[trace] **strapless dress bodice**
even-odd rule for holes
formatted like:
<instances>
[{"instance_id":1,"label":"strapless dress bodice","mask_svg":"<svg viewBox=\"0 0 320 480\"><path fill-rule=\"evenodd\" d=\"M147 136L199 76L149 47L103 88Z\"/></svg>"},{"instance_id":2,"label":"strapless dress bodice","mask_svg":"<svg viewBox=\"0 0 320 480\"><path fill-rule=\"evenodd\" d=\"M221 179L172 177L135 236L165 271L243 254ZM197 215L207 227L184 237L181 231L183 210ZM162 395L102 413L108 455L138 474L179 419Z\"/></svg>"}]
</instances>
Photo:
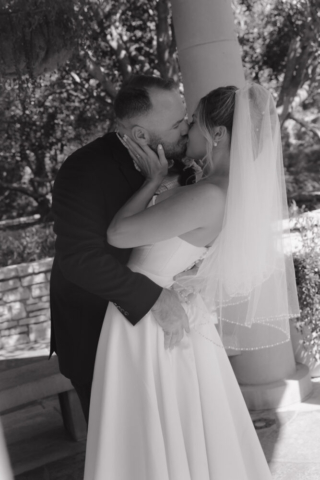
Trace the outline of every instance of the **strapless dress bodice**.
<instances>
[{"instance_id":1,"label":"strapless dress bodice","mask_svg":"<svg viewBox=\"0 0 320 480\"><path fill-rule=\"evenodd\" d=\"M208 250L206 247L198 247L193 245L178 237L173 238L159 242L154 244L137 247L133 249L128 265L131 270L141 273L145 275L160 286L165 287L172 285L174 276L188 269L205 256Z\"/></svg>"}]
</instances>

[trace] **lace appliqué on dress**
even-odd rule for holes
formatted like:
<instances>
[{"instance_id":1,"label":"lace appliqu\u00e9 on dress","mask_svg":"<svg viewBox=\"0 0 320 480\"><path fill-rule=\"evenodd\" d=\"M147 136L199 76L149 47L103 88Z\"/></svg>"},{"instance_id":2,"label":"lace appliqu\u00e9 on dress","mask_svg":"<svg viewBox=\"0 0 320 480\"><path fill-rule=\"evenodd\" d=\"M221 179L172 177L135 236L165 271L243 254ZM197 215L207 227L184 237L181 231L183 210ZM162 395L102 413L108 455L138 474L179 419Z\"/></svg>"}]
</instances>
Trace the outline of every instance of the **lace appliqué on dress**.
<instances>
[{"instance_id":1,"label":"lace appliqu\u00e9 on dress","mask_svg":"<svg viewBox=\"0 0 320 480\"><path fill-rule=\"evenodd\" d=\"M216 313L209 311L198 291L193 286L184 286L179 283L179 275L177 275L171 289L176 292L187 315L190 323L190 328L195 330L200 335L207 340L208 340L216 346L224 349L222 342L218 343L212 338L217 336L212 334L212 328L216 328L217 318ZM210 250L210 246L195 262L182 272L185 277L185 272L190 272L191 276L196 274L200 265Z\"/></svg>"}]
</instances>

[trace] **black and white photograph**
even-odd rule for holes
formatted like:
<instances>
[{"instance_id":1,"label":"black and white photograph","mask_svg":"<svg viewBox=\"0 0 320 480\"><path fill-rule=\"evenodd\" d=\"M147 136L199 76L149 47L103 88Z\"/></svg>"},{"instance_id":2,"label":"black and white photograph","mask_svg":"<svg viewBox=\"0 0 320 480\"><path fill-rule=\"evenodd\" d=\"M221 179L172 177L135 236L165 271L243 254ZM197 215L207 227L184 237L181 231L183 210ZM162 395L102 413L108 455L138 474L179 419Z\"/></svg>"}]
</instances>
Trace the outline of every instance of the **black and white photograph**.
<instances>
[{"instance_id":1,"label":"black and white photograph","mask_svg":"<svg viewBox=\"0 0 320 480\"><path fill-rule=\"evenodd\" d=\"M320 480L320 0L0 0L0 480Z\"/></svg>"}]
</instances>

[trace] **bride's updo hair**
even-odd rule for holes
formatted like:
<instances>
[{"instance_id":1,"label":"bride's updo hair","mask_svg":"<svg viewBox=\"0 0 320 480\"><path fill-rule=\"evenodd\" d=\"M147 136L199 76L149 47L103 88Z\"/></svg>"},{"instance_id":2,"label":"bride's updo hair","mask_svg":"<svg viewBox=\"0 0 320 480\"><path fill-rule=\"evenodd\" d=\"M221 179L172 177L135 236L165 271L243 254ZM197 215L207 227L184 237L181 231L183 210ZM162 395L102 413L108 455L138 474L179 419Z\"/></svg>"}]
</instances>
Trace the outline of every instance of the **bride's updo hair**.
<instances>
[{"instance_id":1,"label":"bride's updo hair","mask_svg":"<svg viewBox=\"0 0 320 480\"><path fill-rule=\"evenodd\" d=\"M213 127L225 126L231 137L232 133L233 119L235 107L235 95L238 88L234 86L227 86L225 87L220 87L210 92L200 100L195 113L198 117L199 127L207 142L207 153L203 160L204 160L203 169L206 176L210 174L214 166L213 164L212 153L214 147L213 142Z\"/></svg>"}]
</instances>

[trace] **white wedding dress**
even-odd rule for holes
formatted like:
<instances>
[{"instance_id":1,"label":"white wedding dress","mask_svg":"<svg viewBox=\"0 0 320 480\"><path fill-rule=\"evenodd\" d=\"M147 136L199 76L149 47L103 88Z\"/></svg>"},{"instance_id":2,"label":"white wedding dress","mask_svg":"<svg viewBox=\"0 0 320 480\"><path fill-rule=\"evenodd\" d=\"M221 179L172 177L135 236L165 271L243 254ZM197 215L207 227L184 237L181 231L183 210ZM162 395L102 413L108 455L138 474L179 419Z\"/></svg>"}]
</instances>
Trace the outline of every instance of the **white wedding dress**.
<instances>
[{"instance_id":1,"label":"white wedding dress","mask_svg":"<svg viewBox=\"0 0 320 480\"><path fill-rule=\"evenodd\" d=\"M221 343L216 327L216 317L207 315L203 322L203 310L199 298L187 307L191 330L173 350L164 350L164 333L150 312L134 326L110 303L105 316L97 353L91 400L85 471L85 480L271 480L272 477L230 363ZM194 246L176 237L168 240L134 249L128 266L134 271L143 273L159 285L166 287L172 285L174 276L183 271L204 255L207 249ZM201 333L201 328L196 328L203 323L206 333L205 337Z\"/></svg>"}]
</instances>

